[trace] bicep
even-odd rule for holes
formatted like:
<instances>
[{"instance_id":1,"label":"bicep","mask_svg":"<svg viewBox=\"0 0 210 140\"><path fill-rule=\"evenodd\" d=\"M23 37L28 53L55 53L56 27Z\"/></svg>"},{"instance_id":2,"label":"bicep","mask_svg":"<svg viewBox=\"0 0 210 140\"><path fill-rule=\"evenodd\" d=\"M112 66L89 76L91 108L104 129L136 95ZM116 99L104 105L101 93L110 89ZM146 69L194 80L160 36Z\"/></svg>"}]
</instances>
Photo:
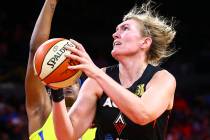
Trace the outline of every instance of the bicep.
<instances>
[{"instance_id":1,"label":"bicep","mask_svg":"<svg viewBox=\"0 0 210 140\"><path fill-rule=\"evenodd\" d=\"M95 116L97 99L99 94L102 93L102 89L100 87L97 83L97 82L92 79L88 78L84 83L80 90L78 97L76 101L71 108L69 112L69 115L76 133L77 133L77 136L81 136L91 125Z\"/></svg>"},{"instance_id":2,"label":"bicep","mask_svg":"<svg viewBox=\"0 0 210 140\"><path fill-rule=\"evenodd\" d=\"M176 85L176 81L174 77L166 71L161 71L156 74L155 74L151 80L148 84L145 92L142 96L141 99L143 103L148 111L148 114L150 114L151 119L155 120L157 118L166 110L167 110L169 105L170 105L171 101L173 98L175 91Z\"/></svg>"}]
</instances>

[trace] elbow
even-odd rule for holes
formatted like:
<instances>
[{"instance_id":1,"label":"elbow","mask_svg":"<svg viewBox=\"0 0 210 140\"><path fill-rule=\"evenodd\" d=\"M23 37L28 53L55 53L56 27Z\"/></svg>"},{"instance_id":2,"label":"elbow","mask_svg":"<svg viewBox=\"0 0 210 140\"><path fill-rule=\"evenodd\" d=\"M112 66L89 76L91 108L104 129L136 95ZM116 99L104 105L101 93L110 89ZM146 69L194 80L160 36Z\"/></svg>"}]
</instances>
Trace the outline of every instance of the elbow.
<instances>
[{"instance_id":1,"label":"elbow","mask_svg":"<svg viewBox=\"0 0 210 140\"><path fill-rule=\"evenodd\" d=\"M141 121L140 120L138 124L144 126L142 125L146 125L150 123L151 121L149 119L145 120L147 119Z\"/></svg>"},{"instance_id":2,"label":"elbow","mask_svg":"<svg viewBox=\"0 0 210 140\"><path fill-rule=\"evenodd\" d=\"M146 125L153 121L154 119L154 115L152 115L152 113L147 112L149 111L146 111L142 112L134 117L134 123L135 123L139 125Z\"/></svg>"},{"instance_id":3,"label":"elbow","mask_svg":"<svg viewBox=\"0 0 210 140\"><path fill-rule=\"evenodd\" d=\"M32 36L29 43L30 49L30 51L34 50L32 49L36 47L34 46L37 46L37 39L36 39L33 37Z\"/></svg>"},{"instance_id":4,"label":"elbow","mask_svg":"<svg viewBox=\"0 0 210 140\"><path fill-rule=\"evenodd\" d=\"M35 41L31 40L29 46L30 46L29 51L29 53L34 55L36 51L37 50L35 46L36 46L36 45Z\"/></svg>"},{"instance_id":5,"label":"elbow","mask_svg":"<svg viewBox=\"0 0 210 140\"><path fill-rule=\"evenodd\" d=\"M47 34L41 34L37 35L32 35L32 36L30 40L29 47L30 45L30 51L31 53L35 53L38 47L43 43L49 39L49 35Z\"/></svg>"},{"instance_id":6,"label":"elbow","mask_svg":"<svg viewBox=\"0 0 210 140\"><path fill-rule=\"evenodd\" d=\"M145 125L149 124L152 120L150 116L145 116L140 118L137 120L137 123L140 125Z\"/></svg>"}]
</instances>

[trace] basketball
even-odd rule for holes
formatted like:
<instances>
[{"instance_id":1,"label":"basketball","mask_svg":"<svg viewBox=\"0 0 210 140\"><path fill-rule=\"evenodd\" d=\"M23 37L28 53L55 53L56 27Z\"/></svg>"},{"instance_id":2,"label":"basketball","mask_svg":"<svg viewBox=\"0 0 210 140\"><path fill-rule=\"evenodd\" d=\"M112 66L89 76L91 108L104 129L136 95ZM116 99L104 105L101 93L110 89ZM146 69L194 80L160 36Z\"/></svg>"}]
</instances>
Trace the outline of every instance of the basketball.
<instances>
[{"instance_id":1,"label":"basketball","mask_svg":"<svg viewBox=\"0 0 210 140\"><path fill-rule=\"evenodd\" d=\"M76 61L65 57L65 54L72 53L68 51L67 51L65 47L77 47L68 40L63 38L53 38L46 41L42 44L40 46L37 50L34 57L33 61L34 69L35 73L42 82L44 84L52 88L62 88L67 87L75 83L76 80L81 76L82 72L79 70L72 70L68 69L69 64L70 65L75 65L80 64Z\"/></svg>"}]
</instances>

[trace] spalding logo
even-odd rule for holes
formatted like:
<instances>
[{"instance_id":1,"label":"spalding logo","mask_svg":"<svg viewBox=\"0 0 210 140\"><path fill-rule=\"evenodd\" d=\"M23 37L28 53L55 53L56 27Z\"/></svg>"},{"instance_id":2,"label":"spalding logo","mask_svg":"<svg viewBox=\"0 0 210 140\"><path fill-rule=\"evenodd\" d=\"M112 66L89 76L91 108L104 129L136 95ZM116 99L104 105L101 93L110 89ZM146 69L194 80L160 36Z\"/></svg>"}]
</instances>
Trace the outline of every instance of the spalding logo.
<instances>
[{"instance_id":1,"label":"spalding logo","mask_svg":"<svg viewBox=\"0 0 210 140\"><path fill-rule=\"evenodd\" d=\"M55 45L52 49L54 50L52 51L56 53L52 56L54 57L51 57L47 63L47 65L51 66L51 69L53 69L56 64L56 63L63 54L65 53L67 49L65 48L66 46L71 47L73 46L68 43L70 42L68 42L65 44L64 45L62 48L58 49L60 47Z\"/></svg>"}]
</instances>

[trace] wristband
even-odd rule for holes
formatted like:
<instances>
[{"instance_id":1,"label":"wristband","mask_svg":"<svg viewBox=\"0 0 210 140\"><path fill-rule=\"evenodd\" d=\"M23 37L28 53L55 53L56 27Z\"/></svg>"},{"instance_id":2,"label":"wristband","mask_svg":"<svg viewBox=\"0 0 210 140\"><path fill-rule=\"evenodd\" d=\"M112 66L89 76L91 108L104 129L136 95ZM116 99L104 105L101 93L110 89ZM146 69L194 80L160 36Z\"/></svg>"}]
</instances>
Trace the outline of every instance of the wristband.
<instances>
[{"instance_id":1,"label":"wristband","mask_svg":"<svg viewBox=\"0 0 210 140\"><path fill-rule=\"evenodd\" d=\"M63 89L61 89L55 90L51 89L51 96L53 101L55 102L59 102L63 100L64 98L64 96Z\"/></svg>"}]
</instances>

